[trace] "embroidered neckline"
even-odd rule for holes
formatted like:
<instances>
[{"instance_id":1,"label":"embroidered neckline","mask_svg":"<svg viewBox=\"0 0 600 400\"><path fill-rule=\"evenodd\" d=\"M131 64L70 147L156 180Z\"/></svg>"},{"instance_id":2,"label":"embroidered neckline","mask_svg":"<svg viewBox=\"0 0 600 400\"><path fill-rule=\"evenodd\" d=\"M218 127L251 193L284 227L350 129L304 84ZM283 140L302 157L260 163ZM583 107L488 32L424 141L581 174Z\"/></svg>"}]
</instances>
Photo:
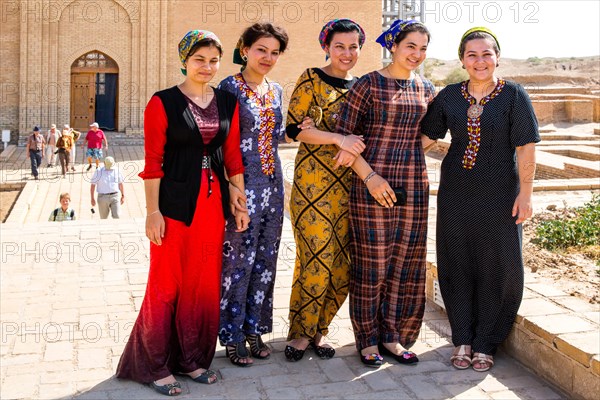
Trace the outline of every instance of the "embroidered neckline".
<instances>
[{"instance_id":1,"label":"embroidered neckline","mask_svg":"<svg viewBox=\"0 0 600 400\"><path fill-rule=\"evenodd\" d=\"M465 151L462 162L463 168L470 170L474 168L480 144L481 138L481 117L485 105L500 94L506 83L504 79L499 79L494 89L491 93L484 97L477 103L476 99L468 92L468 88L469 80L463 82L461 86L461 93L465 99L469 102L469 107L467 111L467 129L469 138L469 142Z\"/></svg>"},{"instance_id":2,"label":"embroidered neckline","mask_svg":"<svg viewBox=\"0 0 600 400\"><path fill-rule=\"evenodd\" d=\"M258 150L260 158L262 172L266 175L273 175L275 171L275 159L272 141L276 123L275 118L275 113L273 108L274 98L274 90L270 85L269 89L261 99L256 92L249 87L242 74L239 73L234 76L234 79L240 89L247 98L246 102L250 108L258 108L259 113L258 136Z\"/></svg>"}]
</instances>

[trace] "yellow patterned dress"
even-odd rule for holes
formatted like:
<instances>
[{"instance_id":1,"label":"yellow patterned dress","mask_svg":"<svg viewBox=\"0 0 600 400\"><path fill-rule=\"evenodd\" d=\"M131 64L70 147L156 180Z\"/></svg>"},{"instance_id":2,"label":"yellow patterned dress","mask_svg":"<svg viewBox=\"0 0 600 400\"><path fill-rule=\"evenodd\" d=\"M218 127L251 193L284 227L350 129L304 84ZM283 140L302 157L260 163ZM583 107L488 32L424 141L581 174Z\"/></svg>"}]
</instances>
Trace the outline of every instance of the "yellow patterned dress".
<instances>
[{"instance_id":1,"label":"yellow patterned dress","mask_svg":"<svg viewBox=\"0 0 600 400\"><path fill-rule=\"evenodd\" d=\"M329 325L348 295L349 283L349 237L348 198L351 181L351 169L344 167L334 169L334 157L339 149L334 145L316 145L301 143L296 157L293 189L291 195L290 209L296 244L296 257L289 316L290 326L288 340L304 337L312 338L318 333L327 335ZM315 119L314 106L322 109L322 119L316 128L326 131L334 131L347 93L356 79L346 80L329 76L319 69L313 68L305 71L298 80L290 101L286 123L288 136L295 137L298 131L297 126L307 114Z\"/></svg>"}]
</instances>

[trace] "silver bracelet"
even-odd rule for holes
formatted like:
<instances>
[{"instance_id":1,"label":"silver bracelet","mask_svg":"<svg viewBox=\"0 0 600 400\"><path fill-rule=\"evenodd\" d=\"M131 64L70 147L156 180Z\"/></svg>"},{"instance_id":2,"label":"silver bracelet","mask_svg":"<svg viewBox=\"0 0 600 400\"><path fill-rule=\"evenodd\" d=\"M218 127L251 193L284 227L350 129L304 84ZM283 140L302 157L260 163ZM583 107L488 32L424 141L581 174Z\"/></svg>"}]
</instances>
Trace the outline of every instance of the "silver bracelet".
<instances>
[{"instance_id":1,"label":"silver bracelet","mask_svg":"<svg viewBox=\"0 0 600 400\"><path fill-rule=\"evenodd\" d=\"M363 181L365 185L367 184L369 180L370 180L376 175L378 174L374 171L373 171L367 175L367 176Z\"/></svg>"},{"instance_id":2,"label":"silver bracelet","mask_svg":"<svg viewBox=\"0 0 600 400\"><path fill-rule=\"evenodd\" d=\"M148 217L152 215L160 212L160 210L157 210L147 215L147 217Z\"/></svg>"},{"instance_id":3,"label":"silver bracelet","mask_svg":"<svg viewBox=\"0 0 600 400\"><path fill-rule=\"evenodd\" d=\"M341 142L339 147L340 147L341 150L343 147L344 142L346 138L346 136L343 136L343 138Z\"/></svg>"}]
</instances>

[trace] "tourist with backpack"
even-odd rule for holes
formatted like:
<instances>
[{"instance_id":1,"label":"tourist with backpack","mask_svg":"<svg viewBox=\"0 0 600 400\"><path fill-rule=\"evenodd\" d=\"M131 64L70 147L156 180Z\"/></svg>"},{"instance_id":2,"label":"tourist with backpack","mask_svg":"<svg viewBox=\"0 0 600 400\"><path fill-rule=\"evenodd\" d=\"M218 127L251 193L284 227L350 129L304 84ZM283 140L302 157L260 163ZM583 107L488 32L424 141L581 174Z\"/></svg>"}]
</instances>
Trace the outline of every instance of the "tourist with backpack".
<instances>
[{"instance_id":1,"label":"tourist with backpack","mask_svg":"<svg viewBox=\"0 0 600 400\"><path fill-rule=\"evenodd\" d=\"M60 202L61 206L53 210L50 215L48 221L54 221L58 222L67 221L72 221L76 219L75 211L69 207L70 201L71 201L69 193L65 192L60 194Z\"/></svg>"}]
</instances>

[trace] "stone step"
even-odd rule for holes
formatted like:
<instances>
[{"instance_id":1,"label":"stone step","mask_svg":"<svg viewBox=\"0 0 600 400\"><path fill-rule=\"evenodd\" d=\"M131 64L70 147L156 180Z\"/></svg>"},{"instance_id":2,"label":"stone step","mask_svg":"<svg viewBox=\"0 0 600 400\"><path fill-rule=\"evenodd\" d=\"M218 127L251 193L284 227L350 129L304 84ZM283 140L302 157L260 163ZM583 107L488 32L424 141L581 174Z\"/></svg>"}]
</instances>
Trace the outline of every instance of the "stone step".
<instances>
[{"instance_id":1,"label":"stone step","mask_svg":"<svg viewBox=\"0 0 600 400\"><path fill-rule=\"evenodd\" d=\"M550 87L530 86L525 86L526 90L530 95L539 94L583 94L583 95L592 93L589 87L579 86Z\"/></svg>"},{"instance_id":2,"label":"stone step","mask_svg":"<svg viewBox=\"0 0 600 400\"><path fill-rule=\"evenodd\" d=\"M591 134L563 134L552 132L541 132L540 135L543 141L557 141L561 140L578 141L596 141L599 139L595 135Z\"/></svg>"}]
</instances>

